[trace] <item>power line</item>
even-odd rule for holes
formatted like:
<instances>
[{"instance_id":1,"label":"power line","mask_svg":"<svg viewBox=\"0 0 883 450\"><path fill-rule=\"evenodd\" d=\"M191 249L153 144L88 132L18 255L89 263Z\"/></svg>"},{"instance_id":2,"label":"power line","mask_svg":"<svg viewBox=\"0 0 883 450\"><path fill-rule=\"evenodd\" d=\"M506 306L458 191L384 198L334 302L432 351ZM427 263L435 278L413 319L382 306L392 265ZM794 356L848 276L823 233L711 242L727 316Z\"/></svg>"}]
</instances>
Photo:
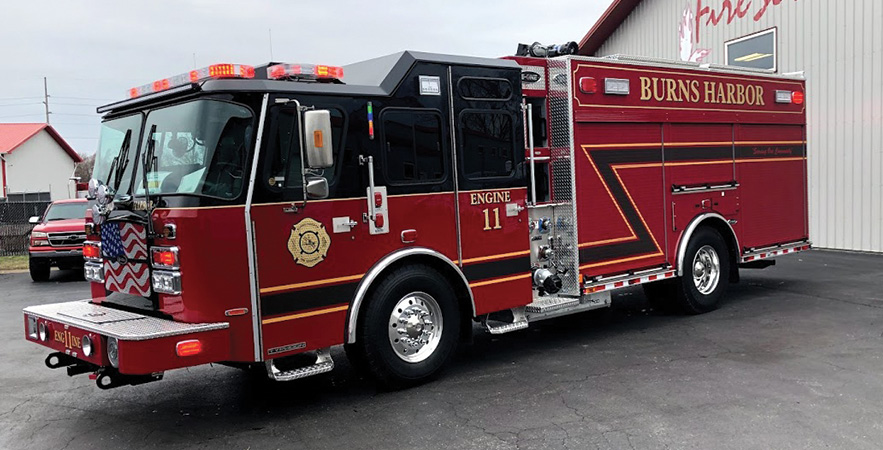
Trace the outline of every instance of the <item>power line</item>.
<instances>
[{"instance_id":1,"label":"power line","mask_svg":"<svg viewBox=\"0 0 883 450\"><path fill-rule=\"evenodd\" d=\"M109 101L114 101L115 99L102 98L84 97L80 97L58 96L53 96L53 98L67 99L76 100L88 100Z\"/></svg>"},{"instance_id":2,"label":"power line","mask_svg":"<svg viewBox=\"0 0 883 450\"><path fill-rule=\"evenodd\" d=\"M29 103L9 104L0 104L0 107L8 107L23 106L38 105L42 105L42 102L29 102Z\"/></svg>"},{"instance_id":3,"label":"power line","mask_svg":"<svg viewBox=\"0 0 883 450\"><path fill-rule=\"evenodd\" d=\"M26 114L12 115L0 116L0 119L7 118L27 117L36 116L42 116L45 114L41 113L36 113L38 114Z\"/></svg>"},{"instance_id":4,"label":"power line","mask_svg":"<svg viewBox=\"0 0 883 450\"><path fill-rule=\"evenodd\" d=\"M43 98L41 97L0 97L0 100L25 100L36 99L38 100Z\"/></svg>"}]
</instances>

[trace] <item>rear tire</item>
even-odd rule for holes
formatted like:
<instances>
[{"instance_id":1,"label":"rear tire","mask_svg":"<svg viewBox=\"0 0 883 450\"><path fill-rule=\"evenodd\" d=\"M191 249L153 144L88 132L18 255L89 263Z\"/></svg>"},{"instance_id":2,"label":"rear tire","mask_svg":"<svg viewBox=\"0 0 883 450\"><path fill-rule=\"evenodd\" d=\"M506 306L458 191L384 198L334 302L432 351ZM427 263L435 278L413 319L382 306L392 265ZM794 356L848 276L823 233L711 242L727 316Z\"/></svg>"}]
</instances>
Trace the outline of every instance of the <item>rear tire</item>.
<instances>
[{"instance_id":1,"label":"rear tire","mask_svg":"<svg viewBox=\"0 0 883 450\"><path fill-rule=\"evenodd\" d=\"M730 260L727 246L724 240L716 230L706 227L702 227L697 229L689 241L682 264L683 275L675 283L675 302L685 313L693 315L709 312L718 308L721 299L729 284L730 268Z\"/></svg>"},{"instance_id":2,"label":"rear tire","mask_svg":"<svg viewBox=\"0 0 883 450\"><path fill-rule=\"evenodd\" d=\"M43 282L48 280L50 276L50 265L46 262L33 259L29 259L29 270L31 278L35 282Z\"/></svg>"},{"instance_id":3,"label":"rear tire","mask_svg":"<svg viewBox=\"0 0 883 450\"><path fill-rule=\"evenodd\" d=\"M455 350L460 333L460 319L458 302L454 290L445 278L426 265L409 265L394 270L376 285L369 294L357 326L357 343L347 346L347 353L355 367L364 366L372 377L382 386L389 389L401 389L428 381L440 372Z\"/></svg>"}]
</instances>

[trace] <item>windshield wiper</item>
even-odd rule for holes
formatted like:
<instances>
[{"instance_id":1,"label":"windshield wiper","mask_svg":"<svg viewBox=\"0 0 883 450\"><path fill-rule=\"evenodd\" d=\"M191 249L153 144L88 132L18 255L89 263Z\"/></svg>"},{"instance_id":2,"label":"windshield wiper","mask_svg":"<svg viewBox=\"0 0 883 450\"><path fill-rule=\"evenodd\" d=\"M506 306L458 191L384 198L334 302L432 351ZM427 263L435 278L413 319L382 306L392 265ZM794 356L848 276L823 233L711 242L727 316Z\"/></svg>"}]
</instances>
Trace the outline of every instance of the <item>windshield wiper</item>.
<instances>
[{"instance_id":1,"label":"windshield wiper","mask_svg":"<svg viewBox=\"0 0 883 450\"><path fill-rule=\"evenodd\" d=\"M108 172L104 179L109 182L111 179L111 175L114 175L114 181L113 179L115 185L113 189L115 191L118 186L117 177L115 170L119 162L120 156L125 150L127 152L130 144L132 129L127 130L123 141L117 154L113 159Z\"/></svg>"},{"instance_id":2,"label":"windshield wiper","mask_svg":"<svg viewBox=\"0 0 883 450\"><path fill-rule=\"evenodd\" d=\"M155 163L156 159L154 155L156 141L155 136L157 125L153 124L150 129L147 138L148 138L142 159L142 179L145 201L145 209L148 214L147 227L147 232L148 236L153 236L152 223L149 217L151 212L149 187L148 178L148 172Z\"/></svg>"},{"instance_id":3,"label":"windshield wiper","mask_svg":"<svg viewBox=\"0 0 883 450\"><path fill-rule=\"evenodd\" d=\"M116 159L117 165L116 171L114 175L114 185L113 189L115 193L118 189L129 163L128 159L128 155L130 148L130 144L131 130L127 130L127 132L119 153Z\"/></svg>"}]
</instances>

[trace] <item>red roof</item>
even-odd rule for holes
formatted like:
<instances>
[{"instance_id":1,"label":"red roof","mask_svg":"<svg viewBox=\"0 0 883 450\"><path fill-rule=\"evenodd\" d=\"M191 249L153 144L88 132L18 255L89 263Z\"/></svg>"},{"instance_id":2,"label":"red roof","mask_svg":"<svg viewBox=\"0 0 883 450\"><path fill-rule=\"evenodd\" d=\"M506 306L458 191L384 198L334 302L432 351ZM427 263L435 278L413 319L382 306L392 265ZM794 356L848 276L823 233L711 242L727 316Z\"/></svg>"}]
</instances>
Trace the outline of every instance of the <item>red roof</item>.
<instances>
[{"instance_id":1,"label":"red roof","mask_svg":"<svg viewBox=\"0 0 883 450\"><path fill-rule=\"evenodd\" d=\"M45 129L49 134L65 151L74 161L78 163L83 161L79 154L67 143L53 127L45 123L0 123L0 154L6 154L10 153L41 131Z\"/></svg>"},{"instance_id":2,"label":"red roof","mask_svg":"<svg viewBox=\"0 0 883 450\"><path fill-rule=\"evenodd\" d=\"M610 6L601 17L598 21L579 43L579 55L592 56L614 32L637 6L642 0L614 0Z\"/></svg>"}]
</instances>

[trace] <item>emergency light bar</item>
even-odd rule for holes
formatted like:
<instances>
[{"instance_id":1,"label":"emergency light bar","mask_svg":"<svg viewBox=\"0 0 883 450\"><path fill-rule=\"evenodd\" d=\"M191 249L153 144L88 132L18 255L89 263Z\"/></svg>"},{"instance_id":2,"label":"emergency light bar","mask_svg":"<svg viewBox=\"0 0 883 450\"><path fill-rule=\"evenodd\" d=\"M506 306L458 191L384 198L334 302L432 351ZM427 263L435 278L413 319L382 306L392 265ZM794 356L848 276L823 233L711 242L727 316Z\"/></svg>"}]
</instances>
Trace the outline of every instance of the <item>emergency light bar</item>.
<instances>
[{"instance_id":1,"label":"emergency light bar","mask_svg":"<svg viewBox=\"0 0 883 450\"><path fill-rule=\"evenodd\" d=\"M270 65L267 69L267 78L276 80L288 78L314 79L333 80L338 80L342 79L344 75L342 67L324 65L302 64L283 64Z\"/></svg>"},{"instance_id":2,"label":"emergency light bar","mask_svg":"<svg viewBox=\"0 0 883 450\"><path fill-rule=\"evenodd\" d=\"M253 66L234 64L213 64L213 65L171 77L158 80L152 83L132 88L128 92L129 98L136 98L144 95L163 91L172 88L193 83L207 79L230 78L254 78L255 74L255 70Z\"/></svg>"}]
</instances>

